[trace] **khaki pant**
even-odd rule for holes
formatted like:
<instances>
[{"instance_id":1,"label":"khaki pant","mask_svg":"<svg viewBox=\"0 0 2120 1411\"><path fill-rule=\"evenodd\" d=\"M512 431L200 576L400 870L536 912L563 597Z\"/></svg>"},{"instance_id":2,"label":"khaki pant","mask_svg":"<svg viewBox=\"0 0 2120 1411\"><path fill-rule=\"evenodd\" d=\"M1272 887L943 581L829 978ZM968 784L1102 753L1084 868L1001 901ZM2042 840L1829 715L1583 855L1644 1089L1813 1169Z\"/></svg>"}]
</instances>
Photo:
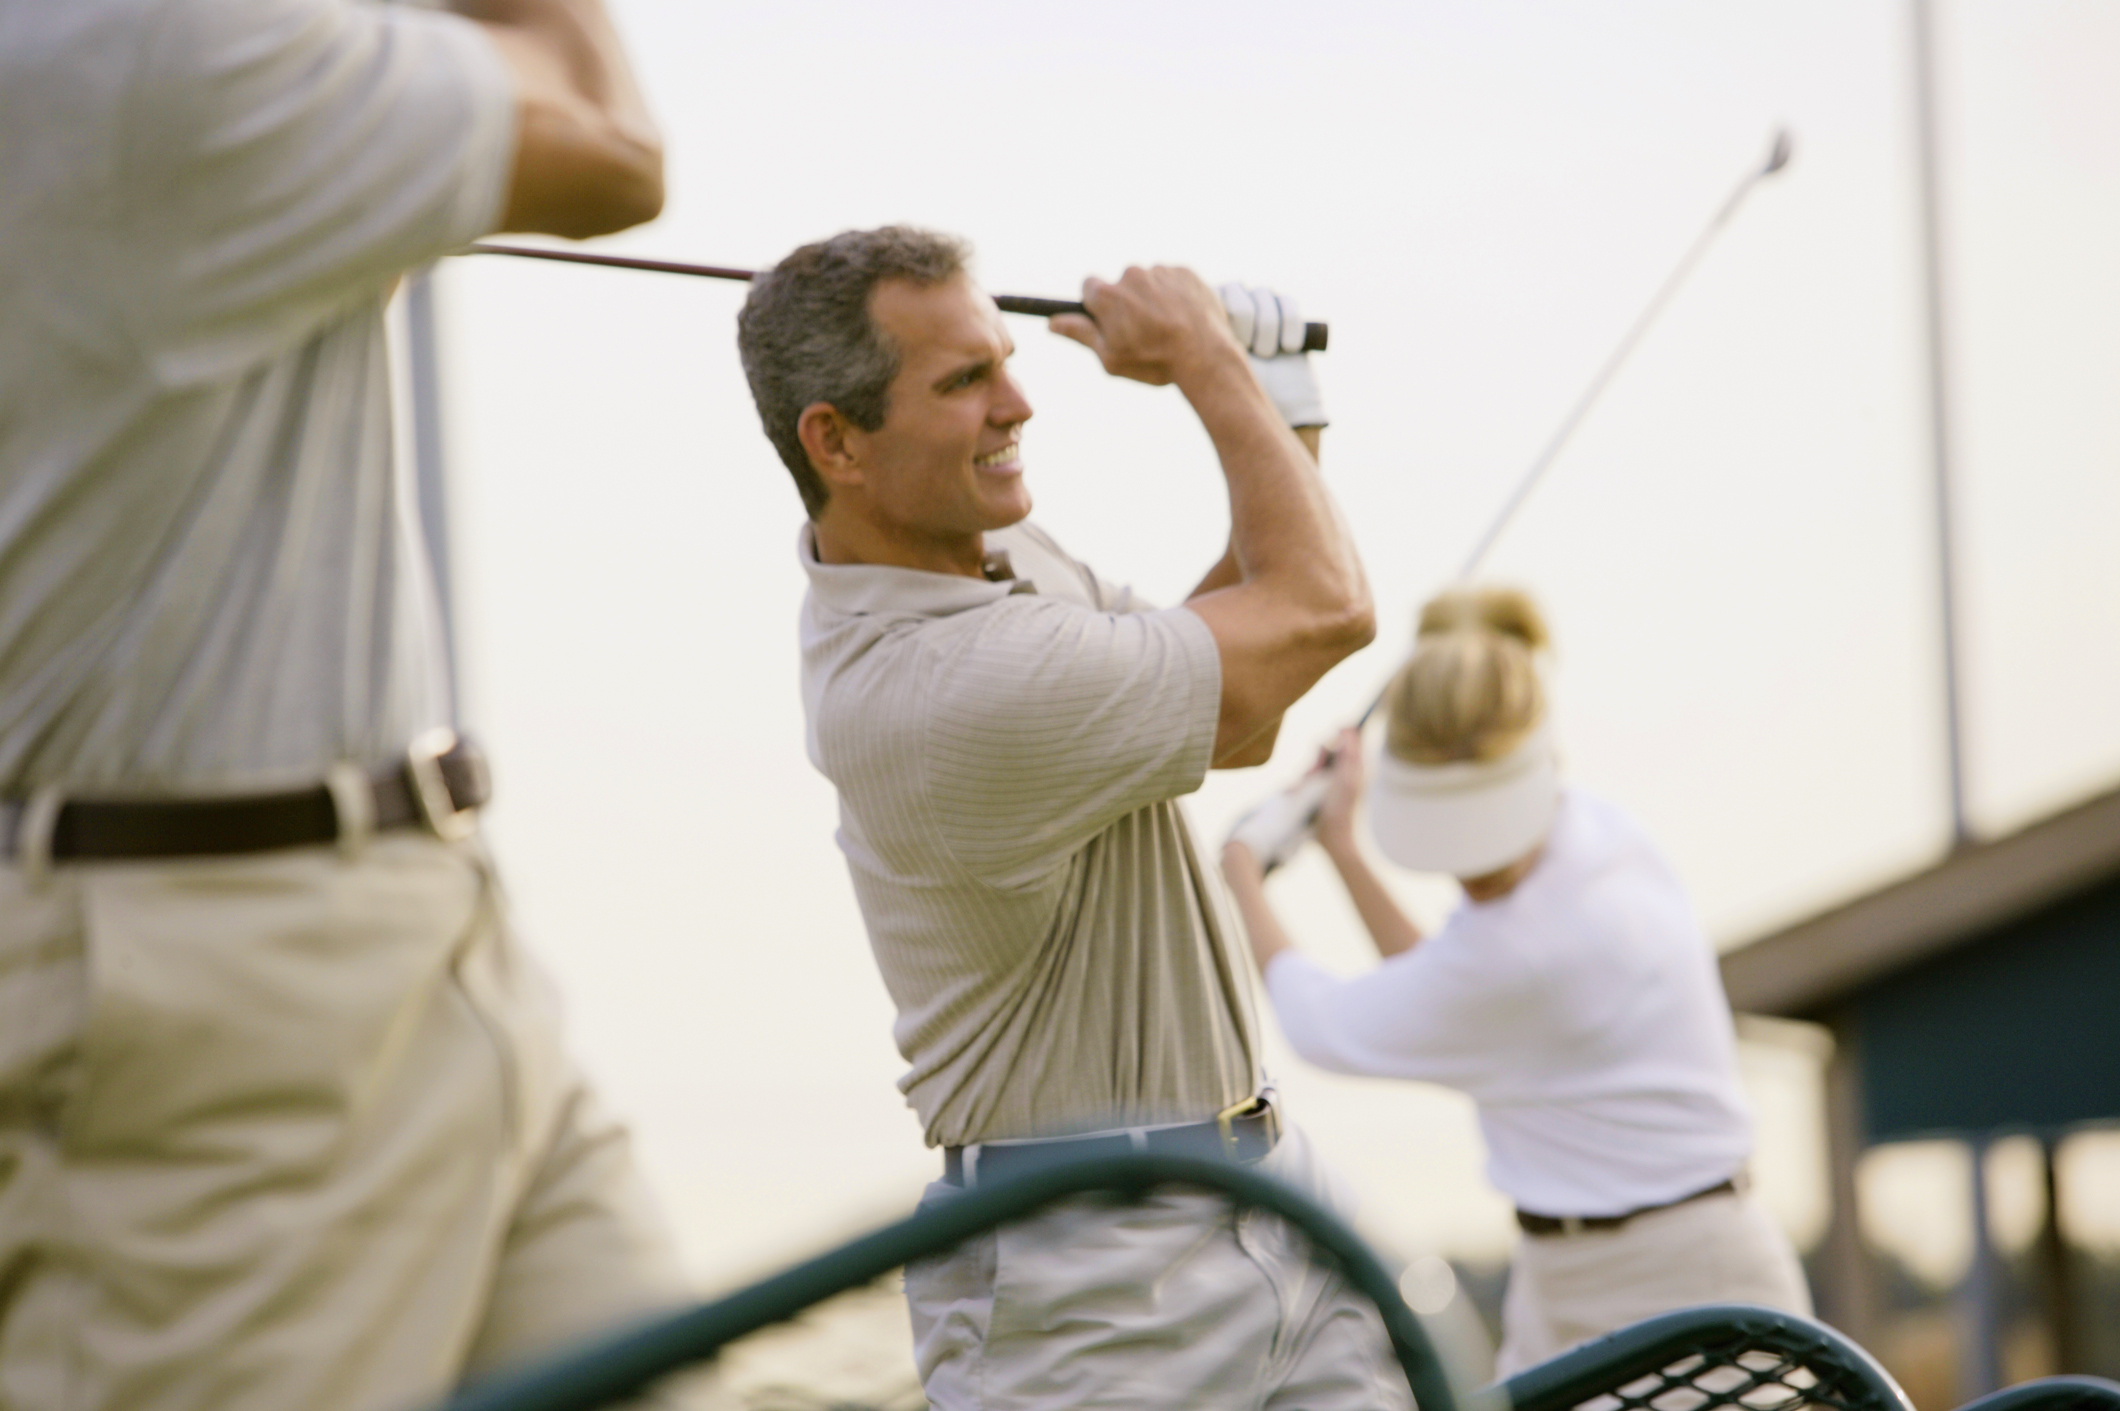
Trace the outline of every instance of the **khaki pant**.
<instances>
[{"instance_id":1,"label":"khaki pant","mask_svg":"<svg viewBox=\"0 0 2120 1411\"><path fill-rule=\"evenodd\" d=\"M63 866L40 880L0 865L0 1408L9 1411L392 1411L441 1398L468 1375L565 1344L686 1298L688 1290L617 1125L602 1114L561 1053L550 986L510 936L482 853L406 831L381 835L354 861L326 848L171 862Z\"/></svg>"},{"instance_id":2,"label":"khaki pant","mask_svg":"<svg viewBox=\"0 0 2120 1411\"><path fill-rule=\"evenodd\" d=\"M1071 1198L1024 1220L977 1237L949 1256L908 1265L906 1279L919 1371L934 1411L1031 1411L1035 1408L1221 1408L1225 1411L1411 1411L1412 1398L1373 1304L1357 1292L1282 1219L1257 1209L1239 1213L1222 1197L1170 1188L1132 1206L1095 1196ZM1290 1130L1263 1168L1314 1195L1323 1191L1301 1132ZM924 1206L954 1199L961 1191L940 1182L929 1187Z\"/></svg>"},{"instance_id":3,"label":"khaki pant","mask_svg":"<svg viewBox=\"0 0 2120 1411\"><path fill-rule=\"evenodd\" d=\"M1764 1209L1748 1197L1723 1193L1637 1217L1617 1230L1521 1238L1513 1259L1503 1309L1503 1339L1496 1374L1505 1378L1581 1343L1652 1316L1705 1303L1751 1303L1810 1317L1812 1307L1803 1272L1792 1246Z\"/></svg>"}]
</instances>

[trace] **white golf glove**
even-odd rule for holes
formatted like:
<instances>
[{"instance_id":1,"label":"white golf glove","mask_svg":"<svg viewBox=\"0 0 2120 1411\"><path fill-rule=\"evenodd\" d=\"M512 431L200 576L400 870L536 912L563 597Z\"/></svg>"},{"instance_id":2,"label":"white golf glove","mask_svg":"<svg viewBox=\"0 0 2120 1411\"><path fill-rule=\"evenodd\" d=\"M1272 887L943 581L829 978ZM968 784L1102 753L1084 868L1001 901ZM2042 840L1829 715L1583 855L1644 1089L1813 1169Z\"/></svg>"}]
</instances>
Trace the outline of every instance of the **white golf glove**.
<instances>
[{"instance_id":1,"label":"white golf glove","mask_svg":"<svg viewBox=\"0 0 2120 1411\"><path fill-rule=\"evenodd\" d=\"M1290 427L1317 427L1329 424L1309 355L1302 351L1306 325L1294 299L1269 289L1227 284L1219 289L1237 341L1246 349L1256 376Z\"/></svg>"},{"instance_id":2,"label":"white golf glove","mask_svg":"<svg viewBox=\"0 0 2120 1411\"><path fill-rule=\"evenodd\" d=\"M1243 843L1257 859L1263 872L1270 873L1295 855L1312 833L1331 778L1326 771L1320 770L1307 775L1292 788L1269 797L1239 818L1229 836L1229 841Z\"/></svg>"}]
</instances>

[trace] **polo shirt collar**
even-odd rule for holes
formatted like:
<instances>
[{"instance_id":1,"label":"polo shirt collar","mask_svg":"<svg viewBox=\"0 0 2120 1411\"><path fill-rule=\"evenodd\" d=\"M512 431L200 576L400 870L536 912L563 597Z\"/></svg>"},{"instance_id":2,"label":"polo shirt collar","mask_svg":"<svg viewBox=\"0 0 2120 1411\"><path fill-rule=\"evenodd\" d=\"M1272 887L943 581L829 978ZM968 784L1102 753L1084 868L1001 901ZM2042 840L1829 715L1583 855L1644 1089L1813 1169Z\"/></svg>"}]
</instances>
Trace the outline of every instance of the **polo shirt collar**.
<instances>
[{"instance_id":1,"label":"polo shirt collar","mask_svg":"<svg viewBox=\"0 0 2120 1411\"><path fill-rule=\"evenodd\" d=\"M826 608L853 615L897 612L939 617L986 606L1014 593L1037 591L1030 581L1014 578L1005 550L989 550L987 568L1002 575L994 579L979 579L887 565L861 564L838 565L822 563L817 553L813 526L805 521L798 534L798 558L808 576L811 594Z\"/></svg>"}]
</instances>

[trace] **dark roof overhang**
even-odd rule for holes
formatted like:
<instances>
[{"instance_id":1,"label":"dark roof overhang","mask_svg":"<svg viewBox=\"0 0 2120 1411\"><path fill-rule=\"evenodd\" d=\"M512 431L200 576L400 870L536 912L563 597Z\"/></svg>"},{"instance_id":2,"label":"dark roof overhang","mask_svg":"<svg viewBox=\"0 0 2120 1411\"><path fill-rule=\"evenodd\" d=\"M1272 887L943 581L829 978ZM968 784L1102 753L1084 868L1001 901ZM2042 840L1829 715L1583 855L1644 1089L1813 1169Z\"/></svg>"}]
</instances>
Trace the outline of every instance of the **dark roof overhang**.
<instances>
[{"instance_id":1,"label":"dark roof overhang","mask_svg":"<svg viewBox=\"0 0 2120 1411\"><path fill-rule=\"evenodd\" d=\"M1932 867L1724 953L1721 962L1724 983L1734 1010L1771 1015L1809 1018L1895 970L1971 940L2120 873L2120 789L2096 797L2007 836L1959 849Z\"/></svg>"}]
</instances>

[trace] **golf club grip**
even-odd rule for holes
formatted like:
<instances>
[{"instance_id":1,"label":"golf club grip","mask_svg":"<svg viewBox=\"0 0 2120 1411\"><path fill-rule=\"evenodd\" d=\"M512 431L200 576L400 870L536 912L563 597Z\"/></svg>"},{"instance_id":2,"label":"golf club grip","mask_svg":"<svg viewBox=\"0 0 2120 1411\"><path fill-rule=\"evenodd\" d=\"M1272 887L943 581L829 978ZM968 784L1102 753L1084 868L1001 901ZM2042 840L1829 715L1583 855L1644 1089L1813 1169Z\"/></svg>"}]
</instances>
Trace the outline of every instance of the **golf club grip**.
<instances>
[{"instance_id":1,"label":"golf club grip","mask_svg":"<svg viewBox=\"0 0 2120 1411\"><path fill-rule=\"evenodd\" d=\"M1085 306L1079 302L1026 296L996 295L995 304L1004 312L1045 317L1068 313L1086 313ZM1311 321L1305 325L1305 334L1302 352L1322 352L1327 350L1329 339L1329 324Z\"/></svg>"}]
</instances>

